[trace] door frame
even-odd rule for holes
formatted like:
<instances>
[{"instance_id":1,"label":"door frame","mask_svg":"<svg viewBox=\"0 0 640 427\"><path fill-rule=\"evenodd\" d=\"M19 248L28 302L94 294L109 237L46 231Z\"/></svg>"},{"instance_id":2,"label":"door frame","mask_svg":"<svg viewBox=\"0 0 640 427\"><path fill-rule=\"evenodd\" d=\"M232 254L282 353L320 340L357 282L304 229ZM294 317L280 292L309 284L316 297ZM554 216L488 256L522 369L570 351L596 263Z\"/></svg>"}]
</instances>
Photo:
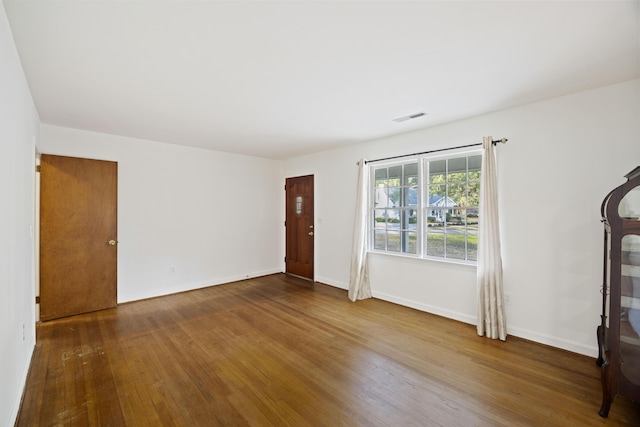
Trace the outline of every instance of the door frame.
<instances>
[{"instance_id":1,"label":"door frame","mask_svg":"<svg viewBox=\"0 0 640 427\"><path fill-rule=\"evenodd\" d=\"M35 310L35 321L40 322L40 203L40 187L41 183L40 176L41 154L36 147L35 156L35 179L34 184L35 188L34 219L34 278Z\"/></svg>"}]
</instances>

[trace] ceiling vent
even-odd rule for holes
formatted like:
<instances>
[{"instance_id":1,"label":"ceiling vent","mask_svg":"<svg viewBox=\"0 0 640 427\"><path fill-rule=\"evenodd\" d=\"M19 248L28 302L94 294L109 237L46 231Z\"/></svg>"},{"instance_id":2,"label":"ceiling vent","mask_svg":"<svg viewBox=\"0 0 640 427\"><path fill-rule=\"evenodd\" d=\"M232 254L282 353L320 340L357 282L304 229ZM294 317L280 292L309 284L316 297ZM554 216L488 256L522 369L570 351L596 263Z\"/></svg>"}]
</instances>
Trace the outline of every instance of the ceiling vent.
<instances>
[{"instance_id":1,"label":"ceiling vent","mask_svg":"<svg viewBox=\"0 0 640 427\"><path fill-rule=\"evenodd\" d=\"M393 121L399 123L410 120L425 116L426 116L426 113L422 112L418 112L413 114L397 118L393 119Z\"/></svg>"}]
</instances>

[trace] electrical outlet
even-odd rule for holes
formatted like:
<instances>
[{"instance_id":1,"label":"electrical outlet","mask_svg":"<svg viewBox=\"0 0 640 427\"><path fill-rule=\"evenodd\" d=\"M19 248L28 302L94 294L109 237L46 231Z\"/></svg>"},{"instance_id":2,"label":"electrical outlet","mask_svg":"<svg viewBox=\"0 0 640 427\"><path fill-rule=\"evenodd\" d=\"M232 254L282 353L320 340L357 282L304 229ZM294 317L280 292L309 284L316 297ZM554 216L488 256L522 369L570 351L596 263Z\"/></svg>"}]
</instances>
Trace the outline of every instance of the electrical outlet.
<instances>
[{"instance_id":1,"label":"electrical outlet","mask_svg":"<svg viewBox=\"0 0 640 427\"><path fill-rule=\"evenodd\" d=\"M176 271L175 266L170 266L169 269L169 273L171 274L175 274Z\"/></svg>"},{"instance_id":2,"label":"electrical outlet","mask_svg":"<svg viewBox=\"0 0 640 427\"><path fill-rule=\"evenodd\" d=\"M511 294L509 293L505 293L504 296L504 301L505 305L510 305L511 301Z\"/></svg>"},{"instance_id":3,"label":"electrical outlet","mask_svg":"<svg viewBox=\"0 0 640 427\"><path fill-rule=\"evenodd\" d=\"M26 339L26 328L24 322L22 325L22 340L25 341Z\"/></svg>"}]
</instances>

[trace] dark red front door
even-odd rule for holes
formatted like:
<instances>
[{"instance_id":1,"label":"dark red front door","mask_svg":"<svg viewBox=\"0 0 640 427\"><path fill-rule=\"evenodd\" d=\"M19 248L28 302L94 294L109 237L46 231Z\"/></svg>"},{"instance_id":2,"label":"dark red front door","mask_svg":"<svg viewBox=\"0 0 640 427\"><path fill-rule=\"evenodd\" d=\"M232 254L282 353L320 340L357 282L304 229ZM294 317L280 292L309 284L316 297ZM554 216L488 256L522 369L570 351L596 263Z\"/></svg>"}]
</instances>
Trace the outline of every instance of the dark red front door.
<instances>
[{"instance_id":1,"label":"dark red front door","mask_svg":"<svg viewBox=\"0 0 640 427\"><path fill-rule=\"evenodd\" d=\"M286 179L286 272L295 275L313 280L314 276L314 181L313 175L304 176Z\"/></svg>"}]
</instances>

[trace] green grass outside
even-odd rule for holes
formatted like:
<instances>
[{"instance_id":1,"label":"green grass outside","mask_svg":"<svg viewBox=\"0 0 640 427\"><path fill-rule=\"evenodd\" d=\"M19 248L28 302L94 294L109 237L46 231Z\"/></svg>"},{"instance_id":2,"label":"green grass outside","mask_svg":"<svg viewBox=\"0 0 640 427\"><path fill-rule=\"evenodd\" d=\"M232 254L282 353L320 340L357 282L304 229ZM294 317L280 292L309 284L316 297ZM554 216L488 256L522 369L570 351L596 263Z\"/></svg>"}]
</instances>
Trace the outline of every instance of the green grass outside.
<instances>
[{"instance_id":1,"label":"green grass outside","mask_svg":"<svg viewBox=\"0 0 640 427\"><path fill-rule=\"evenodd\" d=\"M445 257L445 249L444 240L446 235L446 258L465 260L465 236L467 240L467 254L468 260L477 260L477 235L447 234L433 234L427 233L427 256ZM388 234L387 250L393 252L400 252L400 234ZM407 252L415 254L417 250L416 242L418 237L414 234L410 234L409 237ZM375 249L385 249L383 241L378 240L375 244ZM379 236L384 238L384 234Z\"/></svg>"}]
</instances>

